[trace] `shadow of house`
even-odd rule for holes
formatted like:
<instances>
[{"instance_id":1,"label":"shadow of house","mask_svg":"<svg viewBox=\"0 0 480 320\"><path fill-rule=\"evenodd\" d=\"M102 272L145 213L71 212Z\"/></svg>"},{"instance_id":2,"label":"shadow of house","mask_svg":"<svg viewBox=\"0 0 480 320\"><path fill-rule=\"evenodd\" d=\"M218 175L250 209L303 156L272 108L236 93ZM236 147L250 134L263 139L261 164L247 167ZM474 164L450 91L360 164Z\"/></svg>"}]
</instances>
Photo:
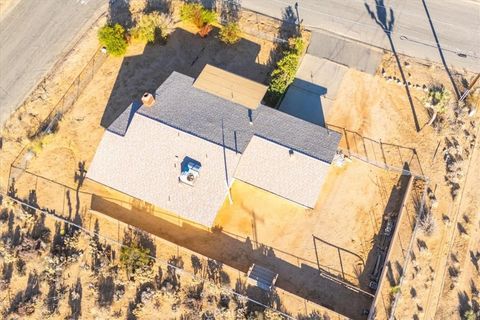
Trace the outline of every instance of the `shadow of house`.
<instances>
[{"instance_id":1,"label":"shadow of house","mask_svg":"<svg viewBox=\"0 0 480 320\"><path fill-rule=\"evenodd\" d=\"M321 268L318 258L319 256L319 252L321 252L324 250L319 250L320 245L325 246L329 248L333 248L338 254L338 259L343 280L343 281L348 282L348 280L345 276L345 267L343 261L346 260L341 257L353 256L356 261L361 263L363 270L365 267L365 262L361 256L353 252L346 248L340 247L334 244L319 238L312 234L314 244L315 252L317 259L317 263L318 269L324 271L322 272L328 273ZM335 261L336 257L334 256L329 258Z\"/></svg>"},{"instance_id":2,"label":"shadow of house","mask_svg":"<svg viewBox=\"0 0 480 320\"><path fill-rule=\"evenodd\" d=\"M287 92L280 103L279 110L301 119L323 127L325 127L325 118L322 103L322 99L327 93L327 88L298 78L297 77L289 87Z\"/></svg>"},{"instance_id":3,"label":"shadow of house","mask_svg":"<svg viewBox=\"0 0 480 320\"><path fill-rule=\"evenodd\" d=\"M396 184L391 191L385 207L381 227L380 225L379 233L375 235L373 248L368 255L365 264L365 270L359 275L359 280L363 287L366 287L371 279L376 267L376 262L380 254L381 257L380 262L380 266L383 265L390 243L392 239L391 236L395 227L401 207L403 197L407 188L410 176L408 175L401 175ZM390 260L387 265L387 277L391 287L398 283L400 277L403 272L402 267L396 262L396 270L394 270ZM390 235L387 235L385 231L389 220L393 222L392 223ZM405 162L403 170L409 170L409 166ZM381 275L381 268L377 273Z\"/></svg>"},{"instance_id":4,"label":"shadow of house","mask_svg":"<svg viewBox=\"0 0 480 320\"><path fill-rule=\"evenodd\" d=\"M218 29L213 30L209 37L202 39L197 35L182 29L178 28L170 35L166 45L146 45L141 55L125 57L122 64L101 120L101 125L106 128L133 102L137 110L141 105L139 98L146 92L154 93L173 71L175 71L196 78L201 72L206 64L209 64L260 83L266 83L270 67L256 62L257 57L260 51L260 46L253 42L242 38L235 46L227 46L217 39Z\"/></svg>"},{"instance_id":5,"label":"shadow of house","mask_svg":"<svg viewBox=\"0 0 480 320\"><path fill-rule=\"evenodd\" d=\"M280 288L318 304L322 305L344 315L354 319L361 318L362 309L369 308L372 301L372 297L363 293L349 289L343 284L329 277L321 276L320 270L304 264L294 265L276 256L273 249L267 250L262 246L255 250L248 240L242 241L223 232L219 231L213 233L185 222L178 225L143 211L132 209L127 209L117 204L93 194L91 208L96 211L106 213L111 217L155 235L217 261L246 273L254 262L280 274L276 284ZM350 301L348 305L344 305L343 301Z\"/></svg>"}]
</instances>

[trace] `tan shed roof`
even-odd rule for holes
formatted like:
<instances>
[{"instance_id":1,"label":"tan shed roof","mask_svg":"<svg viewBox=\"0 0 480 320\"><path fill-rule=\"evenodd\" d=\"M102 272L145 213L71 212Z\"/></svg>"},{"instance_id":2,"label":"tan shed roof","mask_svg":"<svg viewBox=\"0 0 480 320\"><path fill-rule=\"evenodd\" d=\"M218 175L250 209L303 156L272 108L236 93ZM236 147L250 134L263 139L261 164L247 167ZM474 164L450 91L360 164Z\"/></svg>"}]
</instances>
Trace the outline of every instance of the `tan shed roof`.
<instances>
[{"instance_id":1,"label":"tan shed roof","mask_svg":"<svg viewBox=\"0 0 480 320\"><path fill-rule=\"evenodd\" d=\"M207 64L197 78L193 85L195 87L199 89L239 104L251 109L256 109L260 104L266 92L267 88L266 86L245 78L223 70Z\"/></svg>"}]
</instances>

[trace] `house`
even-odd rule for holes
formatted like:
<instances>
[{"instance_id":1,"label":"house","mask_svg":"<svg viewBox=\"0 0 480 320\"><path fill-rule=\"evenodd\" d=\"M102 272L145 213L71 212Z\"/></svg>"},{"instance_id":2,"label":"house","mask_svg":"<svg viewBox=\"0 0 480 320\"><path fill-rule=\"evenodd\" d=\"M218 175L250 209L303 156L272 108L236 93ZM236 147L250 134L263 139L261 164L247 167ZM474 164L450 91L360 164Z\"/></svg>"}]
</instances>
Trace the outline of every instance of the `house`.
<instances>
[{"instance_id":1,"label":"house","mask_svg":"<svg viewBox=\"0 0 480 320\"><path fill-rule=\"evenodd\" d=\"M197 80L174 71L153 95L145 94L142 103L133 103L107 128L88 169L87 178L200 224L211 228L218 210L229 196L229 190L235 178L306 207L314 207L323 183L338 146L340 134L260 104L267 87L214 67L207 65Z\"/></svg>"}]
</instances>

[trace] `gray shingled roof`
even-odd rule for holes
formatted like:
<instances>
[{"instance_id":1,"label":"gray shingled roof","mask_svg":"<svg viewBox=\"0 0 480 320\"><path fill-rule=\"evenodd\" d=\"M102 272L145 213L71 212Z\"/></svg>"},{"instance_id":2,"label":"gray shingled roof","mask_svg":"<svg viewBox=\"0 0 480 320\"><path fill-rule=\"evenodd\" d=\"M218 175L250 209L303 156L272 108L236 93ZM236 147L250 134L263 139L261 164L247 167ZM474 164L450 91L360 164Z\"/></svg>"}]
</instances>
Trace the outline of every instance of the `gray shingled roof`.
<instances>
[{"instance_id":1,"label":"gray shingled roof","mask_svg":"<svg viewBox=\"0 0 480 320\"><path fill-rule=\"evenodd\" d=\"M145 116L163 123L175 128L219 145L223 145L227 148L242 153L245 149L253 134L252 127L249 123L249 112L251 112L251 118L255 118L257 112L237 104L197 89L192 86L194 79L174 71L168 78L157 90L155 96L155 104L151 107L142 106L137 112ZM124 136L127 129L129 116L133 108L131 104L125 111L107 130Z\"/></svg>"},{"instance_id":2,"label":"gray shingled roof","mask_svg":"<svg viewBox=\"0 0 480 320\"><path fill-rule=\"evenodd\" d=\"M136 111L137 107L132 104L109 126L108 130L124 136L135 111L147 117L216 144L223 146L243 154L254 133L261 137L328 163L332 161L340 139L342 135L294 117L280 111L261 105L255 110L250 110L240 105L192 87L194 79L190 77L173 71L169 77L157 90L155 95L156 103L151 107L142 106ZM253 121L253 126L249 122L250 117Z\"/></svg>"},{"instance_id":3,"label":"gray shingled roof","mask_svg":"<svg viewBox=\"0 0 480 320\"><path fill-rule=\"evenodd\" d=\"M332 161L341 138L341 134L327 129L266 106L262 106L258 109L259 114L254 123L255 134L265 139L320 160L329 163Z\"/></svg>"}]
</instances>

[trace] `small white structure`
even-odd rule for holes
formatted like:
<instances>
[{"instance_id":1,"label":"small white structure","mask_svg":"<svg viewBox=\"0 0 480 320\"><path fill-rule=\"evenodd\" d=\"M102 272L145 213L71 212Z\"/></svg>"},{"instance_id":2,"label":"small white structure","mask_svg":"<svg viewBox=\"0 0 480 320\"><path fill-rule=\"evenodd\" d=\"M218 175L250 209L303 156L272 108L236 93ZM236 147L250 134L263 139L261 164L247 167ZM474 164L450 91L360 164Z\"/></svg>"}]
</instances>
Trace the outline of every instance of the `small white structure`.
<instances>
[{"instance_id":1,"label":"small white structure","mask_svg":"<svg viewBox=\"0 0 480 320\"><path fill-rule=\"evenodd\" d=\"M268 291L272 290L279 275L275 273L268 269L255 264L253 264L249 269L247 275L248 276L247 281L250 285L256 286L264 290Z\"/></svg>"}]
</instances>

